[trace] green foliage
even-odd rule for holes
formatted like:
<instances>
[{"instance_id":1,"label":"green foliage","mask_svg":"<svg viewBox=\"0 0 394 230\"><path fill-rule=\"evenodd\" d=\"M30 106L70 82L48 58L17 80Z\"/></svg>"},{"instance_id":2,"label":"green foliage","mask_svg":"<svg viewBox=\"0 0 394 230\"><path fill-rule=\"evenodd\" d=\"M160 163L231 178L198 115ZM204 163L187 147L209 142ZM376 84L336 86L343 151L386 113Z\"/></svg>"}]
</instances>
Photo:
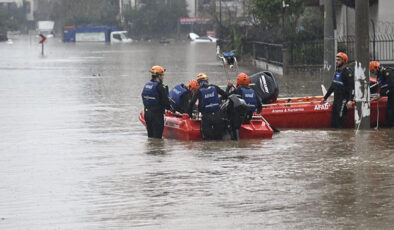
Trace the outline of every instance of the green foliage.
<instances>
[{"instance_id":1,"label":"green foliage","mask_svg":"<svg viewBox=\"0 0 394 230\"><path fill-rule=\"evenodd\" d=\"M5 7L0 6L0 30L4 30L6 26L6 22L8 19L8 15Z\"/></svg>"},{"instance_id":2,"label":"green foliage","mask_svg":"<svg viewBox=\"0 0 394 230\"><path fill-rule=\"evenodd\" d=\"M252 14L256 16L259 21L259 25L266 27L272 27L279 26L281 20L282 14L282 0L252 0L252 4L254 4L254 6L251 11Z\"/></svg>"},{"instance_id":3,"label":"green foliage","mask_svg":"<svg viewBox=\"0 0 394 230\"><path fill-rule=\"evenodd\" d=\"M122 13L126 21L130 26L130 32L136 36L146 35L159 37L168 35L176 32L179 17L183 17L187 16L186 1L184 0L169 0L165 1L161 0L144 0L142 6L136 9L134 8L127 9Z\"/></svg>"},{"instance_id":4,"label":"green foliage","mask_svg":"<svg viewBox=\"0 0 394 230\"><path fill-rule=\"evenodd\" d=\"M296 37L296 31L299 21L298 21L305 9L303 0L288 0L284 1L287 6L283 7L283 0L251 0L254 6L250 12L258 19L259 25L268 29L278 27L282 27L282 34L283 38L287 41L293 41Z\"/></svg>"},{"instance_id":5,"label":"green foliage","mask_svg":"<svg viewBox=\"0 0 394 230\"><path fill-rule=\"evenodd\" d=\"M114 26L118 24L117 17L119 13L119 0L58 0L54 7L52 18L58 21L60 21L65 25L80 25L84 24L101 25L110 25Z\"/></svg>"},{"instance_id":6,"label":"green foliage","mask_svg":"<svg viewBox=\"0 0 394 230\"><path fill-rule=\"evenodd\" d=\"M299 25L297 27L297 34L296 41L300 41L301 42L311 40L323 39L324 34L323 7L318 8L316 7L309 7L311 8L306 8L302 16L299 21Z\"/></svg>"},{"instance_id":7,"label":"green foliage","mask_svg":"<svg viewBox=\"0 0 394 230\"><path fill-rule=\"evenodd\" d=\"M0 6L0 30L18 30L22 28L22 27L26 25L26 20L23 7L19 7L18 8L16 4L12 4L8 7L4 6Z\"/></svg>"}]
</instances>

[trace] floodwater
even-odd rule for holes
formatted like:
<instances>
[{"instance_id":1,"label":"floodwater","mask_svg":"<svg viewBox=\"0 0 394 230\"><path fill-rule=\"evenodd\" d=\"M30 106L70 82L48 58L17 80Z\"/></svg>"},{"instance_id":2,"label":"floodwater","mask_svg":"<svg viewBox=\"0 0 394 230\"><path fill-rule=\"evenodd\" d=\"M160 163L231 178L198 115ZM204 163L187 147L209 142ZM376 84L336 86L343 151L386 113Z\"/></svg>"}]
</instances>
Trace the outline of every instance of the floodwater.
<instances>
[{"instance_id":1,"label":"floodwater","mask_svg":"<svg viewBox=\"0 0 394 230\"><path fill-rule=\"evenodd\" d=\"M343 130L283 130L271 139L256 140L197 142L173 140L156 140L148 139L144 128L137 118L142 106L140 95L143 85L150 77L148 72L152 65L161 65L168 69L164 82L170 86L190 80L199 72L206 72L213 84L224 85L228 80L215 56L215 46L208 44L164 44L144 42L111 45L103 44L65 44L54 38L45 43L45 56L41 57L41 46L37 44L37 38L20 36L13 39L13 44L0 43L0 229L242 229L392 229L394 222L394 130L372 129L367 131ZM253 74L253 68L245 67L241 70Z\"/></svg>"}]
</instances>

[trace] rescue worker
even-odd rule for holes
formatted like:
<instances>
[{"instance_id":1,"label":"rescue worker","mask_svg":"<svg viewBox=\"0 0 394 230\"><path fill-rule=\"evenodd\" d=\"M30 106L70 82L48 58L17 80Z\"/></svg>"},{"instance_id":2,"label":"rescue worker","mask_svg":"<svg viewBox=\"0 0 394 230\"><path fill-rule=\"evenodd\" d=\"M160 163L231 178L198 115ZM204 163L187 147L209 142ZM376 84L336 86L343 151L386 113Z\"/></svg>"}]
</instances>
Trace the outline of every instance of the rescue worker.
<instances>
[{"instance_id":1,"label":"rescue worker","mask_svg":"<svg viewBox=\"0 0 394 230\"><path fill-rule=\"evenodd\" d=\"M181 113L187 113L188 108L190 104L191 98L192 100L192 95L199 89L199 85L196 80L190 80L187 87L183 84L176 85L169 93L169 99L172 110Z\"/></svg>"},{"instance_id":2,"label":"rescue worker","mask_svg":"<svg viewBox=\"0 0 394 230\"><path fill-rule=\"evenodd\" d=\"M348 63L348 57L344 52L339 52L336 56L336 70L334 74L333 81L327 92L324 97L322 103L326 103L327 98L334 92L334 100L332 108L332 112L331 125L332 128L344 128L344 119L348 108L351 108L353 105L352 98L353 100L354 82L354 75L352 70L345 65Z\"/></svg>"},{"instance_id":3,"label":"rescue worker","mask_svg":"<svg viewBox=\"0 0 394 230\"><path fill-rule=\"evenodd\" d=\"M168 97L168 87L162 83L163 81L165 73L165 69L160 66L153 66L150 72L152 77L150 81L146 83L143 89L142 94L142 99L144 106L144 117L148 134L148 137L155 138L162 138L162 135L164 127L164 117L165 109L170 109L170 105Z\"/></svg>"},{"instance_id":4,"label":"rescue worker","mask_svg":"<svg viewBox=\"0 0 394 230\"><path fill-rule=\"evenodd\" d=\"M220 106L221 100L219 96L221 94L222 99L226 99L227 95L224 90L215 85L209 84L207 75L205 73L201 73L197 75L196 79L199 84L200 88L193 96L188 109L188 113L190 117L192 117L193 107L197 100L199 101L198 109L202 114L201 129L202 135L204 140L218 140L222 139L225 127L225 123L221 116L220 111Z\"/></svg>"},{"instance_id":5,"label":"rescue worker","mask_svg":"<svg viewBox=\"0 0 394 230\"><path fill-rule=\"evenodd\" d=\"M261 101L259 99L256 95L254 90L249 87L250 83L250 79L248 75L244 73L240 73L237 77L237 81L235 89L232 81L229 81L226 91L229 95L237 95L245 101L246 107L242 109L242 106L236 106L233 100L230 100L229 106L227 112L228 110L228 118L230 122L231 132L231 136L232 140L239 140L239 129L242 123L246 123L245 124L249 123L253 116L253 114L257 108L257 113L261 113L262 105Z\"/></svg>"},{"instance_id":6,"label":"rescue worker","mask_svg":"<svg viewBox=\"0 0 394 230\"><path fill-rule=\"evenodd\" d=\"M380 87L377 98L378 99L382 96L388 96L386 111L386 126L390 128L394 128L394 73L394 69L390 67L386 67L382 66L379 62L375 61L371 61L370 64L370 72L375 75L377 76L378 83Z\"/></svg>"}]
</instances>

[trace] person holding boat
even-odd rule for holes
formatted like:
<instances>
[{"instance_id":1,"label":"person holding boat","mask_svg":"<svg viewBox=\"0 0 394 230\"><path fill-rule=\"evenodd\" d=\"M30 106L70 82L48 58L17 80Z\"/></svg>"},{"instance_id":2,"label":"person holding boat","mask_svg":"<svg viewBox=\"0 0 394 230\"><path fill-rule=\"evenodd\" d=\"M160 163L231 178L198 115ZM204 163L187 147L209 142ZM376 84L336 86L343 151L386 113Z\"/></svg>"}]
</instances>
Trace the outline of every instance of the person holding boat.
<instances>
[{"instance_id":1,"label":"person holding boat","mask_svg":"<svg viewBox=\"0 0 394 230\"><path fill-rule=\"evenodd\" d=\"M196 79L200 87L197 92L193 95L192 99L189 105L188 112L189 116L192 117L193 107L198 100L199 102L198 107L198 111L202 113L201 128L202 136L204 140L219 140L223 138L224 128L225 130L225 124L222 118L220 113L220 109L221 99L226 99L227 97L226 92L217 86L212 84L209 84L208 77L205 73L201 73L197 75ZM220 99L219 94L221 97Z\"/></svg>"},{"instance_id":2,"label":"person holding boat","mask_svg":"<svg viewBox=\"0 0 394 230\"><path fill-rule=\"evenodd\" d=\"M354 84L354 75L352 70L348 67L345 66L348 62L348 57L344 52L339 52L336 56L336 71L335 71L332 83L324 97L322 103L326 103L327 98L334 92L334 100L332 108L332 112L331 125L332 128L344 128L344 119L348 108L351 108L353 105L352 98L353 100Z\"/></svg>"},{"instance_id":3,"label":"person holding boat","mask_svg":"<svg viewBox=\"0 0 394 230\"><path fill-rule=\"evenodd\" d=\"M168 97L168 87L165 85L163 83L165 73L165 69L160 66L153 66L150 71L152 77L150 81L146 83L144 87L141 95L144 106L144 117L149 138L162 138L162 134L164 129L164 117L165 109L170 109L170 105Z\"/></svg>"},{"instance_id":4,"label":"person holding boat","mask_svg":"<svg viewBox=\"0 0 394 230\"><path fill-rule=\"evenodd\" d=\"M190 104L191 98L192 100L192 95L199 89L199 85L196 80L192 80L188 83L187 87L183 84L179 84L174 87L169 93L169 99L172 110L181 113L187 113L188 108Z\"/></svg>"},{"instance_id":5,"label":"person holding boat","mask_svg":"<svg viewBox=\"0 0 394 230\"><path fill-rule=\"evenodd\" d=\"M378 83L380 87L380 90L378 91L377 100L382 96L388 96L386 111L386 126L390 128L394 128L394 73L394 69L390 67L386 67L382 66L379 62L375 61L371 61L370 64L370 72L377 77Z\"/></svg>"},{"instance_id":6,"label":"person holding boat","mask_svg":"<svg viewBox=\"0 0 394 230\"><path fill-rule=\"evenodd\" d=\"M231 135L232 140L239 140L239 129L243 123L249 123L253 116L253 114L257 108L257 113L261 113L262 105L261 101L256 95L255 91L249 87L250 85L250 79L248 75L244 73L240 73L237 77L237 82L235 88L232 81L229 81L226 91L229 95L229 105L227 108L227 113L229 121L230 121ZM238 99L243 99L243 101Z\"/></svg>"}]
</instances>

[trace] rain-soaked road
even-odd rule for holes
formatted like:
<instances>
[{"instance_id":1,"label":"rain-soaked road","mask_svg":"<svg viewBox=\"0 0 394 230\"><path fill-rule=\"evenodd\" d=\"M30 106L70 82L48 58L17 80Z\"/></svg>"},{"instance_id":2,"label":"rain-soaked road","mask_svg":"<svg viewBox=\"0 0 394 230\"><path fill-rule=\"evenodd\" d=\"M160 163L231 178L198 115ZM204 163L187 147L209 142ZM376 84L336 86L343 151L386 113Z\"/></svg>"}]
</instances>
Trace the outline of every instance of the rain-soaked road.
<instances>
[{"instance_id":1,"label":"rain-soaked road","mask_svg":"<svg viewBox=\"0 0 394 230\"><path fill-rule=\"evenodd\" d=\"M180 82L186 82L200 72L206 72L212 83L222 85L227 81L215 56L214 45L184 43L167 45L143 42L113 45L99 44L65 44L55 39L49 41L45 48L45 57L40 56L41 49L35 38L15 37L12 44L0 43L0 229L234 229L392 229L394 222L394 131L384 129L356 132L352 129L340 130L283 130L271 139L211 142L190 142L174 140L149 140L137 116L142 106L140 95L143 85L149 78L148 70L155 64L163 65L168 71L164 81L171 87ZM246 73L254 73L251 69L245 68Z\"/></svg>"}]
</instances>

